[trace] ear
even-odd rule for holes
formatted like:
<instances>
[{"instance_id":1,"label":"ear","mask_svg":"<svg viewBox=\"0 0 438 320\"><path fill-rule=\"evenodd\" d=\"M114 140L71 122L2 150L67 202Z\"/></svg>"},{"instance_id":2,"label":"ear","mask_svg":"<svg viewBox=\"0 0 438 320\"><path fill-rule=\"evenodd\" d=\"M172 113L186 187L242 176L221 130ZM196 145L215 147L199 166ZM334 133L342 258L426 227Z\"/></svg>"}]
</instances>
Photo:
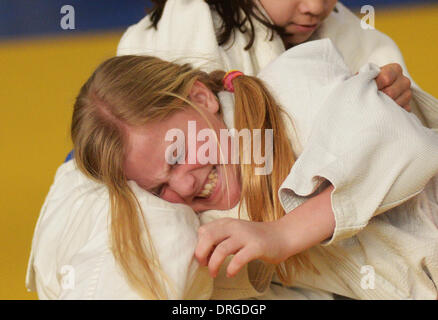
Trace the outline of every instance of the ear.
<instances>
[{"instance_id":1,"label":"ear","mask_svg":"<svg viewBox=\"0 0 438 320\"><path fill-rule=\"evenodd\" d=\"M192 87L189 94L189 99L198 106L203 108L209 112L213 114L217 113L219 110L219 102L215 94L200 81L196 81Z\"/></svg>"}]
</instances>

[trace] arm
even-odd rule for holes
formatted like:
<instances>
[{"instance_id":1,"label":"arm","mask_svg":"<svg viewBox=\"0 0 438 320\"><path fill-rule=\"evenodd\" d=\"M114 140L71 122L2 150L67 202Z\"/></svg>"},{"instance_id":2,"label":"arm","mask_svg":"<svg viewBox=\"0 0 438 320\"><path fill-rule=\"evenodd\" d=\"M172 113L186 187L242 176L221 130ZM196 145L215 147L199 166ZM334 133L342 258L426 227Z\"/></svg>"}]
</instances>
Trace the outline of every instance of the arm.
<instances>
[{"instance_id":1,"label":"arm","mask_svg":"<svg viewBox=\"0 0 438 320\"><path fill-rule=\"evenodd\" d=\"M279 222L259 223L225 219L199 229L199 240L195 254L201 264L209 266L211 275L215 276L225 256L235 254L227 270L231 277L241 266L254 259L259 259L272 263L278 263L330 237L329 241L321 244L326 245L352 236L364 228L372 217L404 202L420 192L429 179L438 172L438 141L436 136L422 126L415 117L403 111L385 95L377 91L374 79L379 72L372 66L366 66L358 76L350 77L339 56L329 46L326 56L328 61L339 62L325 65L318 62L317 46L325 44L309 43L286 53L261 74L261 78L268 84L280 103L292 117L298 130L298 138L303 142L304 148L278 193L285 211L291 213ZM323 179L330 181L334 186L314 198L308 199L320 185ZM294 79L285 71L290 67L294 72ZM322 206L325 195L326 205ZM308 108L300 108L304 104Z\"/></svg>"},{"instance_id":2,"label":"arm","mask_svg":"<svg viewBox=\"0 0 438 320\"><path fill-rule=\"evenodd\" d=\"M375 65L365 65L356 76L351 75L342 59L329 40L319 40L298 46L282 55L258 75L269 87L271 92L293 120L295 132L291 130L291 137L295 136L303 148L295 151L298 157L285 181L279 191L279 197L286 212L292 211L315 192L323 180L329 181L335 188L331 197L336 223L336 227L332 237L324 246L352 236L365 227L371 218L405 202L420 192L426 184L438 171L438 136L429 129L425 128L414 115L403 110L385 94L377 90L375 79L380 71Z\"/></svg>"},{"instance_id":3,"label":"arm","mask_svg":"<svg viewBox=\"0 0 438 320\"><path fill-rule=\"evenodd\" d=\"M259 259L269 263L278 264L290 257L318 244L332 235L335 227L335 220L331 204L331 194L334 188L330 186L323 191L310 199L277 221L271 222L252 222L235 219L222 219L214 221L202 226L198 232L199 237L195 255L201 265L208 266L211 276L216 277L220 267L227 256L235 254L227 268L227 276L231 277L236 275L244 265L255 259Z\"/></svg>"},{"instance_id":4,"label":"arm","mask_svg":"<svg viewBox=\"0 0 438 320\"><path fill-rule=\"evenodd\" d=\"M285 245L288 249L286 256L289 257L312 247L331 237L335 228L335 218L332 207L331 196L334 187L331 185L323 191L310 199L280 219L274 222L278 227L280 233L286 235L284 240L286 241Z\"/></svg>"}]
</instances>

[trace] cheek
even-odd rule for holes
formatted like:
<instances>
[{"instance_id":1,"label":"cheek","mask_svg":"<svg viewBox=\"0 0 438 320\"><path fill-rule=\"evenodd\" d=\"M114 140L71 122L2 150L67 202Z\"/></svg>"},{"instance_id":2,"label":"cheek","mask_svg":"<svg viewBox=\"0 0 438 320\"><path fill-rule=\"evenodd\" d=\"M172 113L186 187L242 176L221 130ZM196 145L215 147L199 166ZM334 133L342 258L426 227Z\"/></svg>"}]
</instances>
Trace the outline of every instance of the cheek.
<instances>
[{"instance_id":1,"label":"cheek","mask_svg":"<svg viewBox=\"0 0 438 320\"><path fill-rule=\"evenodd\" d=\"M275 25L279 26L283 26L287 24L289 19L293 12L293 7L290 1L281 0L279 1L266 0L262 0L261 3L266 12Z\"/></svg>"},{"instance_id":2,"label":"cheek","mask_svg":"<svg viewBox=\"0 0 438 320\"><path fill-rule=\"evenodd\" d=\"M140 180L136 172L137 171L134 165L133 165L127 161L126 160L123 166L123 172L127 180L132 180L136 182L139 186L141 186L141 182L136 180Z\"/></svg>"},{"instance_id":3,"label":"cheek","mask_svg":"<svg viewBox=\"0 0 438 320\"><path fill-rule=\"evenodd\" d=\"M328 0L327 9L328 7L327 14L326 13L327 17L334 9L338 1L336 0L330 0L329 2Z\"/></svg>"},{"instance_id":4,"label":"cheek","mask_svg":"<svg viewBox=\"0 0 438 320\"><path fill-rule=\"evenodd\" d=\"M336 4L339 1L335 0L326 0L324 4L324 11L321 18L321 22L323 21L335 10Z\"/></svg>"},{"instance_id":5,"label":"cheek","mask_svg":"<svg viewBox=\"0 0 438 320\"><path fill-rule=\"evenodd\" d=\"M241 179L238 165L225 165L225 168L221 166L222 170L225 170L228 180L228 185L231 198L240 198L241 186ZM223 176L223 182L222 189L224 193L227 193L227 189L226 185L225 176Z\"/></svg>"},{"instance_id":6,"label":"cheek","mask_svg":"<svg viewBox=\"0 0 438 320\"><path fill-rule=\"evenodd\" d=\"M160 196L160 198L161 198L166 201L173 203L185 203L185 201L176 193L168 188L165 188Z\"/></svg>"},{"instance_id":7,"label":"cheek","mask_svg":"<svg viewBox=\"0 0 438 320\"><path fill-rule=\"evenodd\" d=\"M146 189L149 182L145 180L143 176L145 170L138 165L141 162L130 159L127 159L123 165L123 172L127 180L131 180L136 182L136 184L142 188Z\"/></svg>"},{"instance_id":8,"label":"cheek","mask_svg":"<svg viewBox=\"0 0 438 320\"><path fill-rule=\"evenodd\" d=\"M278 26L286 26L294 16L293 12L293 8L291 8L289 6L282 8L281 7L273 9L273 15L272 13L273 18L271 18L275 25Z\"/></svg>"}]
</instances>

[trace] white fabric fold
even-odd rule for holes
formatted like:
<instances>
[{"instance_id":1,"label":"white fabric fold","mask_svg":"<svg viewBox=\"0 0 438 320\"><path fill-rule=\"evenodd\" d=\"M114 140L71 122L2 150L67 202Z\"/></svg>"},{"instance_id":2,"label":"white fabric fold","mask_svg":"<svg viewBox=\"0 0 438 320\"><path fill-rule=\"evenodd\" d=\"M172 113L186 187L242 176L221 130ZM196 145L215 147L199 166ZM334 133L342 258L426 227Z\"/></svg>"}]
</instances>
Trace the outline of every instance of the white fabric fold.
<instances>
[{"instance_id":1,"label":"white fabric fold","mask_svg":"<svg viewBox=\"0 0 438 320\"><path fill-rule=\"evenodd\" d=\"M288 126L292 144L297 155L301 155L280 193L284 207L288 210L302 203L304 197L316 190L323 177L338 185L334 198L340 207L351 205L353 209L362 212L361 196L365 203L372 202L364 216L348 210L339 211L337 218L338 229L332 240L353 236L330 246L312 248L311 255L323 271L323 276L305 275L297 281L302 287L328 291L356 298L385 298L433 297L433 281L420 272L424 261L429 268L432 278L436 280L436 241L433 216L427 219L428 211L414 206L412 210L401 206L392 210L423 212L424 218L418 226L430 244L427 248L415 235L400 237L399 225L410 226L408 215L404 223L391 221L394 225L388 223L386 214L375 217L367 226L367 221L379 210L386 210L405 201L424 187L425 176L435 169L435 146L431 132L420 128L415 119L390 103L382 93L373 98L384 104L381 109L390 108L414 134L406 140L406 151L419 155L407 161L416 168L397 178L397 172L403 169L402 160L398 160L399 153L388 151L402 148L403 140L397 140L398 145L391 146L391 136L386 136L389 147L381 159L379 151L385 146L368 137L361 140L356 129L357 149L351 142L343 154L327 150L330 144L317 142L322 138L339 137L344 143L349 131L342 131L335 126L341 120L329 117L333 131L326 132L322 129L328 125L324 117L346 111L344 118L349 126L359 119L348 117L357 106L350 110L343 110L349 97L356 103L374 89L372 79L378 71L370 64L355 78L350 76L369 61L379 65L397 62L407 71L401 53L391 39L377 31L360 29L360 20L340 3L337 3L338 13L333 12L315 35L315 39L330 38L340 53L329 49L332 43L324 42L324 53L313 44L292 49L286 53L300 59L303 65L290 69L286 83L296 84L288 96L275 82L275 77L266 76L269 85L277 89L276 96L284 107L290 107L293 124ZM126 283L109 250L108 236L108 199L103 187L92 183L80 174L70 161L59 169L41 212L35 231L25 284L29 289L37 290L41 299L69 298L134 299L140 298ZM270 42L265 27L255 21L257 35L253 48L247 51L243 49L249 41L247 35L236 32L234 39L222 47L218 47L215 35L220 25L219 17L201 0L168 0L158 30L150 28L150 19L146 17L126 31L119 44L117 54L153 55L180 63L190 63L206 71L238 69L249 75L255 75L284 52L284 45L277 35ZM147 193L139 194L156 246L160 248L160 262L177 289L171 297L207 298L211 296L212 281L202 277L203 272L191 258L196 244L196 232L199 222L193 212L184 208L171 206ZM438 101L423 91L414 83L413 88L415 113L423 123L436 130L438 126ZM380 280L376 291L360 291L360 266L366 263L379 266L376 271ZM63 290L61 268L66 265L76 269L76 290ZM225 121L232 128L233 94L221 93L220 100L229 108L224 110ZM377 110L382 125L396 126L390 134L403 136L388 110ZM368 248L382 246L389 257L398 262L397 273L392 273L391 267L379 260L379 252ZM432 201L433 191L431 186L415 198L419 206ZM345 250L347 258L325 258L331 250L339 253ZM369 175L377 167L381 174L372 185ZM366 152L370 163L352 162ZM243 276L243 283L235 283L236 287L245 287L249 280ZM414 244L416 250L408 249L405 238ZM355 233L366 225L372 232ZM416 253L416 258L406 262L402 255L412 256ZM345 199L336 200L336 194L348 194ZM337 92L344 103L336 106ZM325 59L326 63L321 69L314 68ZM348 92L341 91L346 80ZM270 69L266 67L262 74L267 75ZM387 164L388 171L383 170L382 163ZM414 271L405 270L408 263ZM197 275L202 279L196 287ZM385 238L388 233L395 235L389 239ZM318 100L326 104L314 104ZM323 108L332 105L333 110Z\"/></svg>"},{"instance_id":2,"label":"white fabric fold","mask_svg":"<svg viewBox=\"0 0 438 320\"><path fill-rule=\"evenodd\" d=\"M40 214L34 234L26 278L26 288L38 291L39 299L143 299L128 283L111 253L110 232L109 197L105 187L87 178L77 169L75 162L72 160L60 166ZM214 284L206 268L200 268L194 256L194 251L197 241L197 230L200 223L198 218L191 208L180 204L169 203L146 192L131 181L130 185L141 205L151 237L163 271L170 282L167 291L170 299L209 299ZM73 280L73 287L67 284Z\"/></svg>"},{"instance_id":3,"label":"white fabric fold","mask_svg":"<svg viewBox=\"0 0 438 320\"><path fill-rule=\"evenodd\" d=\"M438 135L431 130L423 126L416 116L401 109L397 104L384 94L378 91L374 78L379 72L379 68L372 64L364 65L357 76L351 76L340 55L329 39L325 39L306 43L298 46L282 55L258 75L269 87L271 92L295 122L298 139L304 147L293 167L290 174L279 190L279 196L287 213L300 203L291 204L298 199L290 196L291 189L297 196L303 197L312 195L324 180L329 180L336 188L332 196L337 226L332 241L349 237L365 227L368 221L375 215L399 205L421 192L429 180L438 173Z\"/></svg>"},{"instance_id":4,"label":"white fabric fold","mask_svg":"<svg viewBox=\"0 0 438 320\"><path fill-rule=\"evenodd\" d=\"M301 150L293 148L298 157L289 174L279 190L279 196L286 212L290 212L316 193L324 181L330 181L335 188L332 194L332 207L335 217L336 227L331 239L308 250L311 260L320 272L320 276L304 272L297 278L294 284L336 293L359 299L434 299L438 297L436 287L438 280L438 187L438 133L424 126L414 114L405 111L386 95L378 91L374 78L380 71L374 63L363 66L358 75L351 75L337 50L329 39L305 43L289 50L269 65L258 75L269 87L270 91L296 124L295 131L289 132L303 145ZM376 289L370 290L361 284L363 267L372 268Z\"/></svg>"}]
</instances>

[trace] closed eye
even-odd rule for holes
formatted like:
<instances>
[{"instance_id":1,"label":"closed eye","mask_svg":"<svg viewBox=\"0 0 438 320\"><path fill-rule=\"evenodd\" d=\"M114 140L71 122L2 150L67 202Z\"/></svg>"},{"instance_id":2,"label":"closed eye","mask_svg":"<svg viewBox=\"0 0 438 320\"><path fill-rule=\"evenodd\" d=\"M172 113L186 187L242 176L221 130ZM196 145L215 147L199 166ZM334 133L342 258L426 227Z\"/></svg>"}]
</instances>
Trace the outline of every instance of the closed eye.
<instances>
[{"instance_id":1,"label":"closed eye","mask_svg":"<svg viewBox=\"0 0 438 320\"><path fill-rule=\"evenodd\" d=\"M176 164L184 164L185 156L185 152L179 152L181 153L174 156L178 156L176 158L166 159L167 163L172 166Z\"/></svg>"},{"instance_id":2,"label":"closed eye","mask_svg":"<svg viewBox=\"0 0 438 320\"><path fill-rule=\"evenodd\" d=\"M151 193L161 198L166 187L168 186L167 183L163 183L154 188L150 190ZM180 162L180 161L184 161L185 157L185 153L181 153L176 160L174 164L169 164L167 168L167 175L169 175L169 173L177 167Z\"/></svg>"}]
</instances>

